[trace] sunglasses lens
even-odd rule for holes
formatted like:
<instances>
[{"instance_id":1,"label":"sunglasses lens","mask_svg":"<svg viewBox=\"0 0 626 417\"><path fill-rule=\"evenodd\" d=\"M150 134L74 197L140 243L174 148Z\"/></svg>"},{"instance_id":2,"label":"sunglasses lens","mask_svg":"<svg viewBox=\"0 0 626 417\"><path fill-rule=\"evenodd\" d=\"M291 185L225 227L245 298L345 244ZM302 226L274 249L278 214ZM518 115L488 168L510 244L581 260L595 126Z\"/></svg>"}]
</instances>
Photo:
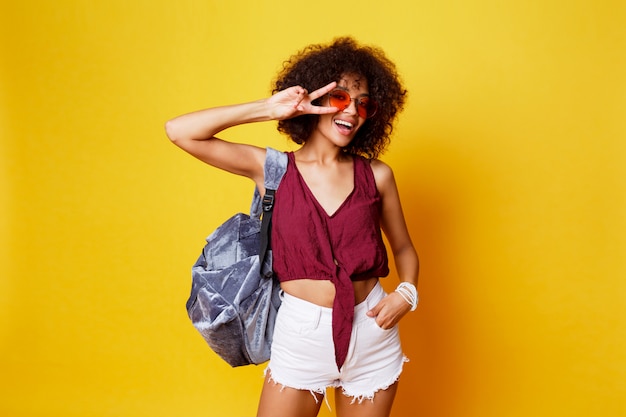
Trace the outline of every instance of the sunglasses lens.
<instances>
[{"instance_id":1,"label":"sunglasses lens","mask_svg":"<svg viewBox=\"0 0 626 417\"><path fill-rule=\"evenodd\" d=\"M357 103L357 111L360 116L364 118L372 117L376 113L377 107L376 102L368 97L362 97Z\"/></svg>"},{"instance_id":2,"label":"sunglasses lens","mask_svg":"<svg viewBox=\"0 0 626 417\"><path fill-rule=\"evenodd\" d=\"M348 92L337 88L329 93L329 105L337 108L342 111L349 107L352 100ZM356 104L357 112L361 118L366 118L371 117L376 113L377 107L377 103L369 97L362 97L356 100Z\"/></svg>"},{"instance_id":3,"label":"sunglasses lens","mask_svg":"<svg viewBox=\"0 0 626 417\"><path fill-rule=\"evenodd\" d=\"M341 110L344 110L350 105L351 99L348 93L342 90L334 90L329 93L329 103L332 107L336 107Z\"/></svg>"}]
</instances>

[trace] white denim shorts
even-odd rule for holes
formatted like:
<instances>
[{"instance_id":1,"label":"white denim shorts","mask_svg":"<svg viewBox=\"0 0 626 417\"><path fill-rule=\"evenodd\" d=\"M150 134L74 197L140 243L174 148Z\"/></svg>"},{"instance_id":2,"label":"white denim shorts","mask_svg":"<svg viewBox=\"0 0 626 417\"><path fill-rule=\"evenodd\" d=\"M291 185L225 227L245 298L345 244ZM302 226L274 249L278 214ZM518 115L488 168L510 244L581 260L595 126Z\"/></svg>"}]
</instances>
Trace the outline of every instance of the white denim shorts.
<instances>
[{"instance_id":1,"label":"white denim shorts","mask_svg":"<svg viewBox=\"0 0 626 417\"><path fill-rule=\"evenodd\" d=\"M404 363L408 361L401 349L398 326L385 330L379 327L374 319L365 314L386 295L379 282L364 301L355 306L355 314L347 358L340 370L337 369L332 336L332 308L323 307L292 296L285 293L277 316L272 345L270 362L267 367L272 381L283 386L323 394L328 387L341 387L345 395L361 402L365 399L373 399L377 391L386 389L398 380Z\"/></svg>"}]
</instances>

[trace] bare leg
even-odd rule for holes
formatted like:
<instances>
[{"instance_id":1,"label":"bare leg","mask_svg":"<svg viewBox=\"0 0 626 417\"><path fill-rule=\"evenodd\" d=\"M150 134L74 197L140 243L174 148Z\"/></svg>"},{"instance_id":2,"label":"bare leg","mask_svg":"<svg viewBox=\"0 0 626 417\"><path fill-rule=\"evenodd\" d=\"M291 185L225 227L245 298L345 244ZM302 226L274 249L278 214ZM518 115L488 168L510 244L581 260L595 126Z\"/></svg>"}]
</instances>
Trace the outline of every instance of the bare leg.
<instances>
[{"instance_id":1,"label":"bare leg","mask_svg":"<svg viewBox=\"0 0 626 417\"><path fill-rule=\"evenodd\" d=\"M373 401L365 399L360 403L356 401L352 403L353 398L345 396L342 392L340 387L335 390L335 403L338 417L389 417L397 389L398 383L396 382L387 389L376 392Z\"/></svg>"},{"instance_id":2,"label":"bare leg","mask_svg":"<svg viewBox=\"0 0 626 417\"><path fill-rule=\"evenodd\" d=\"M257 417L314 417L318 414L324 395L313 393L307 390L298 390L293 388L285 387L270 380L270 375L268 371L263 387L257 413Z\"/></svg>"}]
</instances>

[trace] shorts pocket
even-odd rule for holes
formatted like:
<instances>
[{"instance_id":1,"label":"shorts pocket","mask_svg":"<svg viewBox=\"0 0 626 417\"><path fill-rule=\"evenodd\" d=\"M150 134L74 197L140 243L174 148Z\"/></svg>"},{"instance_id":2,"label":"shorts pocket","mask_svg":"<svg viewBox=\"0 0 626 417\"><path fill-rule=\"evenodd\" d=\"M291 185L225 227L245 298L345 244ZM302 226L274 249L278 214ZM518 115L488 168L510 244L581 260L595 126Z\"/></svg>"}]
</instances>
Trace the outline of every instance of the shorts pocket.
<instances>
[{"instance_id":1,"label":"shorts pocket","mask_svg":"<svg viewBox=\"0 0 626 417\"><path fill-rule=\"evenodd\" d=\"M307 334L317 329L319 325L319 313L315 312L309 312L309 314L303 314L300 312L294 312L289 309L283 309L282 305L278 312L275 326L281 330L286 335L292 335L294 336Z\"/></svg>"},{"instance_id":2,"label":"shorts pocket","mask_svg":"<svg viewBox=\"0 0 626 417\"><path fill-rule=\"evenodd\" d=\"M378 335L380 340L384 340L388 338L392 338L397 336L398 331L398 323L392 327L388 329L384 329L378 325L375 318L372 318L369 326L374 336Z\"/></svg>"}]
</instances>

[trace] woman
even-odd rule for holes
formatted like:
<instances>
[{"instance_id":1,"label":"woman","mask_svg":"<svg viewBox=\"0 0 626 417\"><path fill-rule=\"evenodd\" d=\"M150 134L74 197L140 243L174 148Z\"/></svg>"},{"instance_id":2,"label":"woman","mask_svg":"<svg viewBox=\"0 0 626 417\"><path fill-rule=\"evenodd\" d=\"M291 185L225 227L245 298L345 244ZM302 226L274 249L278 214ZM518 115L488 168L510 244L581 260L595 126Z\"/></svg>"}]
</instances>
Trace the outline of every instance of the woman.
<instances>
[{"instance_id":1,"label":"woman","mask_svg":"<svg viewBox=\"0 0 626 417\"><path fill-rule=\"evenodd\" d=\"M389 416L405 358L401 349L397 326L400 319L417 306L418 257L407 230L392 169L375 158L386 148L397 113L403 108L406 94L394 66L379 49L360 45L352 38L341 38L328 45L311 45L288 60L278 77L271 97L252 102L203 110L178 117L166 123L167 136L179 147L210 165L252 179L263 195L265 148L223 141L214 136L226 129L246 123L277 120L279 130L301 146L296 152L289 152L287 170L276 193L272 231L273 269L285 293L277 318L271 355L258 409L257 417L316 417L327 387L335 387L336 412L339 417L382 417ZM401 283L395 291L386 295L378 279L388 274L387 257L380 229L387 237Z\"/></svg>"}]
</instances>

